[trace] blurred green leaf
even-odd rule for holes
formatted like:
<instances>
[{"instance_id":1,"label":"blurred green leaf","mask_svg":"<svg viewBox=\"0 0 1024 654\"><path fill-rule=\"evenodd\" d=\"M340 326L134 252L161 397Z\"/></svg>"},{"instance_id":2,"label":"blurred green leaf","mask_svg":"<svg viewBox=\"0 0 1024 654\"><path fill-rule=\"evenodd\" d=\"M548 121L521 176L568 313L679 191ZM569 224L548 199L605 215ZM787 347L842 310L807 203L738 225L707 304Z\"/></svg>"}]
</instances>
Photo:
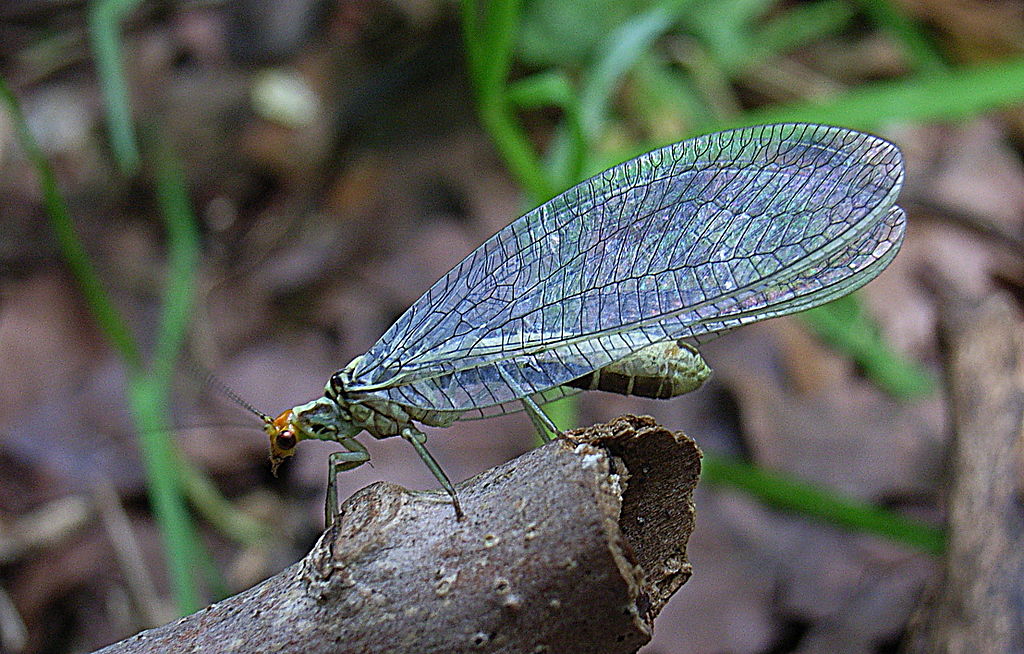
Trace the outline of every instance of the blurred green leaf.
<instances>
[{"instance_id":1,"label":"blurred green leaf","mask_svg":"<svg viewBox=\"0 0 1024 654\"><path fill-rule=\"evenodd\" d=\"M839 96L748 111L727 126L742 126L791 121L835 124L870 130L887 121L925 121L966 119L983 112L1024 102L1024 58L1015 58L997 62L950 70L946 72L923 74L906 79L867 84L851 89Z\"/></svg>"},{"instance_id":2,"label":"blurred green leaf","mask_svg":"<svg viewBox=\"0 0 1024 654\"><path fill-rule=\"evenodd\" d=\"M701 0L693 4L690 11L681 14L680 18L692 34L703 43L708 53L723 70L731 72L742 69L750 61L750 55L755 49L751 31L756 19L768 11L774 0Z\"/></svg>"},{"instance_id":3,"label":"blurred green leaf","mask_svg":"<svg viewBox=\"0 0 1024 654\"><path fill-rule=\"evenodd\" d=\"M576 92L569 79L561 70L550 70L519 79L509 84L507 90L507 100L515 107L519 109L537 109L547 107L556 107L566 110L577 105Z\"/></svg>"},{"instance_id":4,"label":"blurred green leaf","mask_svg":"<svg viewBox=\"0 0 1024 654\"><path fill-rule=\"evenodd\" d=\"M534 0L527 5L524 11L517 51L520 59L526 64L535 67L559 66L565 68L580 68L591 58L596 47L617 27L651 4L648 0L576 0L569 2L563 0Z\"/></svg>"},{"instance_id":5,"label":"blurred green leaf","mask_svg":"<svg viewBox=\"0 0 1024 654\"><path fill-rule=\"evenodd\" d=\"M838 492L795 479L787 475L772 472L733 458L705 452L702 463L702 480L711 484L724 484L741 489L769 506L809 516L840 527L880 536L909 546L935 556L939 556L945 551L945 536L940 528L905 517L891 511L863 502L843 497Z\"/></svg>"},{"instance_id":6,"label":"blurred green leaf","mask_svg":"<svg viewBox=\"0 0 1024 654\"><path fill-rule=\"evenodd\" d=\"M927 36L916 23L903 14L900 9L887 0L859 0L859 3L871 19L900 43L907 55L913 70L919 73L940 72L947 69L945 61Z\"/></svg>"},{"instance_id":7,"label":"blurred green leaf","mask_svg":"<svg viewBox=\"0 0 1024 654\"><path fill-rule=\"evenodd\" d=\"M0 94L12 121L18 141L36 170L42 191L45 211L57 240L61 253L83 294L90 312L107 339L129 366L140 367L142 359L135 341L120 313L113 304L90 259L88 254L75 229L52 168L29 129L16 97L4 79L0 77Z\"/></svg>"},{"instance_id":8,"label":"blurred green leaf","mask_svg":"<svg viewBox=\"0 0 1024 654\"><path fill-rule=\"evenodd\" d=\"M176 361L186 338L192 311L195 286L195 274L199 263L200 247L198 223L191 209L184 173L167 146L157 153L157 197L166 231L168 247L168 269L165 282L161 314L151 369L151 374L165 386L168 393Z\"/></svg>"},{"instance_id":9,"label":"blurred green leaf","mask_svg":"<svg viewBox=\"0 0 1024 654\"><path fill-rule=\"evenodd\" d=\"M540 159L533 150L528 137L514 115L512 105L507 96L508 76L515 36L519 28L520 4L518 0L496 0L481 4L474 0L462 0L462 22L469 72L475 88L480 118L510 170L520 184L538 203L551 196L554 191L541 166Z\"/></svg>"},{"instance_id":10,"label":"blurred green leaf","mask_svg":"<svg viewBox=\"0 0 1024 654\"><path fill-rule=\"evenodd\" d=\"M692 130L692 125L711 123L713 119L708 107L698 96L691 79L676 68L659 58L647 53L637 61L633 71L631 82L633 93L627 96L633 114L639 116L641 123L655 140L671 140Z\"/></svg>"},{"instance_id":11,"label":"blurred green leaf","mask_svg":"<svg viewBox=\"0 0 1024 654\"><path fill-rule=\"evenodd\" d=\"M674 16L663 7L655 7L628 20L617 28L600 44L593 64L586 69L580 88L580 106L581 120L589 143L593 141L602 129L612 96L625 75L650 48L653 42L667 31L672 25Z\"/></svg>"},{"instance_id":12,"label":"blurred green leaf","mask_svg":"<svg viewBox=\"0 0 1024 654\"><path fill-rule=\"evenodd\" d=\"M750 54L751 63L757 63L768 57L781 55L812 42L837 33L848 26L856 14L853 7L847 0L822 0L817 2L794 5L779 15L770 18L753 27L754 33L751 40L754 44L755 52Z\"/></svg>"},{"instance_id":13,"label":"blurred green leaf","mask_svg":"<svg viewBox=\"0 0 1024 654\"><path fill-rule=\"evenodd\" d=\"M852 294L799 314L824 341L847 354L864 369L865 374L874 382L895 397L907 399L929 394L935 391L936 382L920 365L895 352L877 330L877 326L863 307L857 295Z\"/></svg>"},{"instance_id":14,"label":"blurred green leaf","mask_svg":"<svg viewBox=\"0 0 1024 654\"><path fill-rule=\"evenodd\" d=\"M673 15L659 5L624 22L599 44L592 64L586 68L580 85L577 124L569 123L558 129L549 157L548 171L551 180L562 190L581 181L588 166L587 157L593 148L593 144L602 132L611 101L623 78L651 46L653 42L672 26Z\"/></svg>"}]
</instances>

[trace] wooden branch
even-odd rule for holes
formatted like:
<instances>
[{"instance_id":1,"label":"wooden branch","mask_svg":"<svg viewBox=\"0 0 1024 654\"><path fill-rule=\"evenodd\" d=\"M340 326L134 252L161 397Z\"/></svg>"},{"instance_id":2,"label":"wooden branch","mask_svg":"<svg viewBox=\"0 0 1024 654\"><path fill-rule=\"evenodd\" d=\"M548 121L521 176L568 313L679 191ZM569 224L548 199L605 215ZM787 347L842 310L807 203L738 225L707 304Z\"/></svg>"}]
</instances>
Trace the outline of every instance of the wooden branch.
<instances>
[{"instance_id":1,"label":"wooden branch","mask_svg":"<svg viewBox=\"0 0 1024 654\"><path fill-rule=\"evenodd\" d=\"M1003 295L994 295L980 303L946 298L942 323L948 354L947 367L954 433L948 490L948 544L942 581L922 607L904 643L905 653L951 654L1024 652L1024 628L1021 621L1022 583L1024 579L1024 513L1019 502L1024 440L1024 325L1012 302Z\"/></svg>"},{"instance_id":2,"label":"wooden branch","mask_svg":"<svg viewBox=\"0 0 1024 654\"><path fill-rule=\"evenodd\" d=\"M467 518L457 521L444 493L414 492L383 482L361 489L344 503L341 516L303 560L252 588L173 623L137 635L101 650L105 654L176 652L429 653L484 652L568 654L599 651L605 654L634 652L650 639L652 621L667 600L691 575L685 547L694 522L692 493L700 471L700 452L688 436L667 431L645 417L625 416L605 425L579 430L461 484L458 490Z\"/></svg>"}]
</instances>

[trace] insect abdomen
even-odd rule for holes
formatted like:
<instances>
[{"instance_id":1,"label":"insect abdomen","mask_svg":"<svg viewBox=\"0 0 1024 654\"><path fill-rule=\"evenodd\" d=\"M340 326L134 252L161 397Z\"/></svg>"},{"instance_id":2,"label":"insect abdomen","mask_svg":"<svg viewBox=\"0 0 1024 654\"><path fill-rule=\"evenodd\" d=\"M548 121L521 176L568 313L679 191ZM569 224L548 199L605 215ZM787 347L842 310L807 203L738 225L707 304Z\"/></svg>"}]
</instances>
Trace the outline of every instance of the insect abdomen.
<instances>
[{"instance_id":1,"label":"insect abdomen","mask_svg":"<svg viewBox=\"0 0 1024 654\"><path fill-rule=\"evenodd\" d=\"M680 341L659 343L644 348L621 360L568 382L567 386L588 390L599 390L621 394L660 399L666 399L695 390L707 379L711 371L698 352L686 343Z\"/></svg>"}]
</instances>

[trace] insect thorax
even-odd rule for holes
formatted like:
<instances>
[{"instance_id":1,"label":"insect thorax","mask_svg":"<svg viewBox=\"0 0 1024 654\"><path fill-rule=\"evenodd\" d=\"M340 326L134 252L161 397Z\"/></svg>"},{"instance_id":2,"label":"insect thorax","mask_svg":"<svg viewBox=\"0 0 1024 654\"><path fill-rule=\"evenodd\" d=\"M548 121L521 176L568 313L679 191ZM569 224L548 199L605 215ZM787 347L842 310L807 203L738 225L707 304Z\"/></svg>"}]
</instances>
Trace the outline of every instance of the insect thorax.
<instances>
[{"instance_id":1,"label":"insect thorax","mask_svg":"<svg viewBox=\"0 0 1024 654\"><path fill-rule=\"evenodd\" d=\"M301 438L334 441L353 436L363 429L354 423L350 414L345 408L329 397L325 396L292 408L292 423L296 426Z\"/></svg>"},{"instance_id":2,"label":"insect thorax","mask_svg":"<svg viewBox=\"0 0 1024 654\"><path fill-rule=\"evenodd\" d=\"M432 426L449 427L463 412L450 411L404 406L375 393L352 391L352 387L359 388L359 383L355 381L355 369L363 356L352 360L346 367L332 375L325 386L324 397L296 408L296 412L309 408L311 419L328 423L327 428L338 426L337 432L344 437L353 435L364 430L376 438L384 438L401 434L408 427L418 432L412 421ZM313 436L325 440L336 440L336 436ZM318 406L323 402L330 403L330 407Z\"/></svg>"},{"instance_id":3,"label":"insect thorax","mask_svg":"<svg viewBox=\"0 0 1024 654\"><path fill-rule=\"evenodd\" d=\"M358 385L354 383L354 370L361 357L357 357L344 368L332 375L325 386L323 397L295 409L296 416L310 425L310 431L316 433L319 425L321 435L312 436L324 440L333 440L354 435L364 430L376 438L384 438L401 434L405 428L414 428L413 420L436 426L448 426L455 418L445 419L434 416L438 412L420 410L400 405L385 398L369 393L353 392L349 389Z\"/></svg>"}]
</instances>

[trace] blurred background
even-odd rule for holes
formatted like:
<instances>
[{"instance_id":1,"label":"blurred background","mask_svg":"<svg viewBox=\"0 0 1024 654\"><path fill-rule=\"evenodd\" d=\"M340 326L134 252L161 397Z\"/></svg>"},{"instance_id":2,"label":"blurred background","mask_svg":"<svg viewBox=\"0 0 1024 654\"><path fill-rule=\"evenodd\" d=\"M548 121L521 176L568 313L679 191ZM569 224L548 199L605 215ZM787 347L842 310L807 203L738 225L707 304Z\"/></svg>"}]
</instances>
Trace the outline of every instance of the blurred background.
<instances>
[{"instance_id":1,"label":"blurred background","mask_svg":"<svg viewBox=\"0 0 1024 654\"><path fill-rule=\"evenodd\" d=\"M439 0L95 2L10 0L0 4L0 221L0 652L86 652L252 585L301 558L321 532L329 443L307 443L272 477L260 421L204 381L208 369L260 410L273 415L319 395L329 375L368 348L427 287L498 228L579 180L656 146L733 126L793 120L836 124L878 133L901 145L908 176L900 203L910 214L906 246L888 270L856 296L816 311L743 328L701 348L716 373L700 392L665 403L591 392L556 410L563 424L589 424L625 413L646 413L694 438L707 454L689 554L695 573L660 616L646 653L896 652L922 599L941 586L950 563L942 534L957 443L948 350L938 328L944 314L973 319L951 299L1003 294L1013 308L1006 339L1020 333L1019 302L1024 290L1024 6L1013 0L536 0L457 3ZM453 480L461 481L534 446L526 416L512 415L430 431L432 450ZM405 442L368 442L374 462L340 477L340 498L378 479L429 490L437 484Z\"/></svg>"}]
</instances>

